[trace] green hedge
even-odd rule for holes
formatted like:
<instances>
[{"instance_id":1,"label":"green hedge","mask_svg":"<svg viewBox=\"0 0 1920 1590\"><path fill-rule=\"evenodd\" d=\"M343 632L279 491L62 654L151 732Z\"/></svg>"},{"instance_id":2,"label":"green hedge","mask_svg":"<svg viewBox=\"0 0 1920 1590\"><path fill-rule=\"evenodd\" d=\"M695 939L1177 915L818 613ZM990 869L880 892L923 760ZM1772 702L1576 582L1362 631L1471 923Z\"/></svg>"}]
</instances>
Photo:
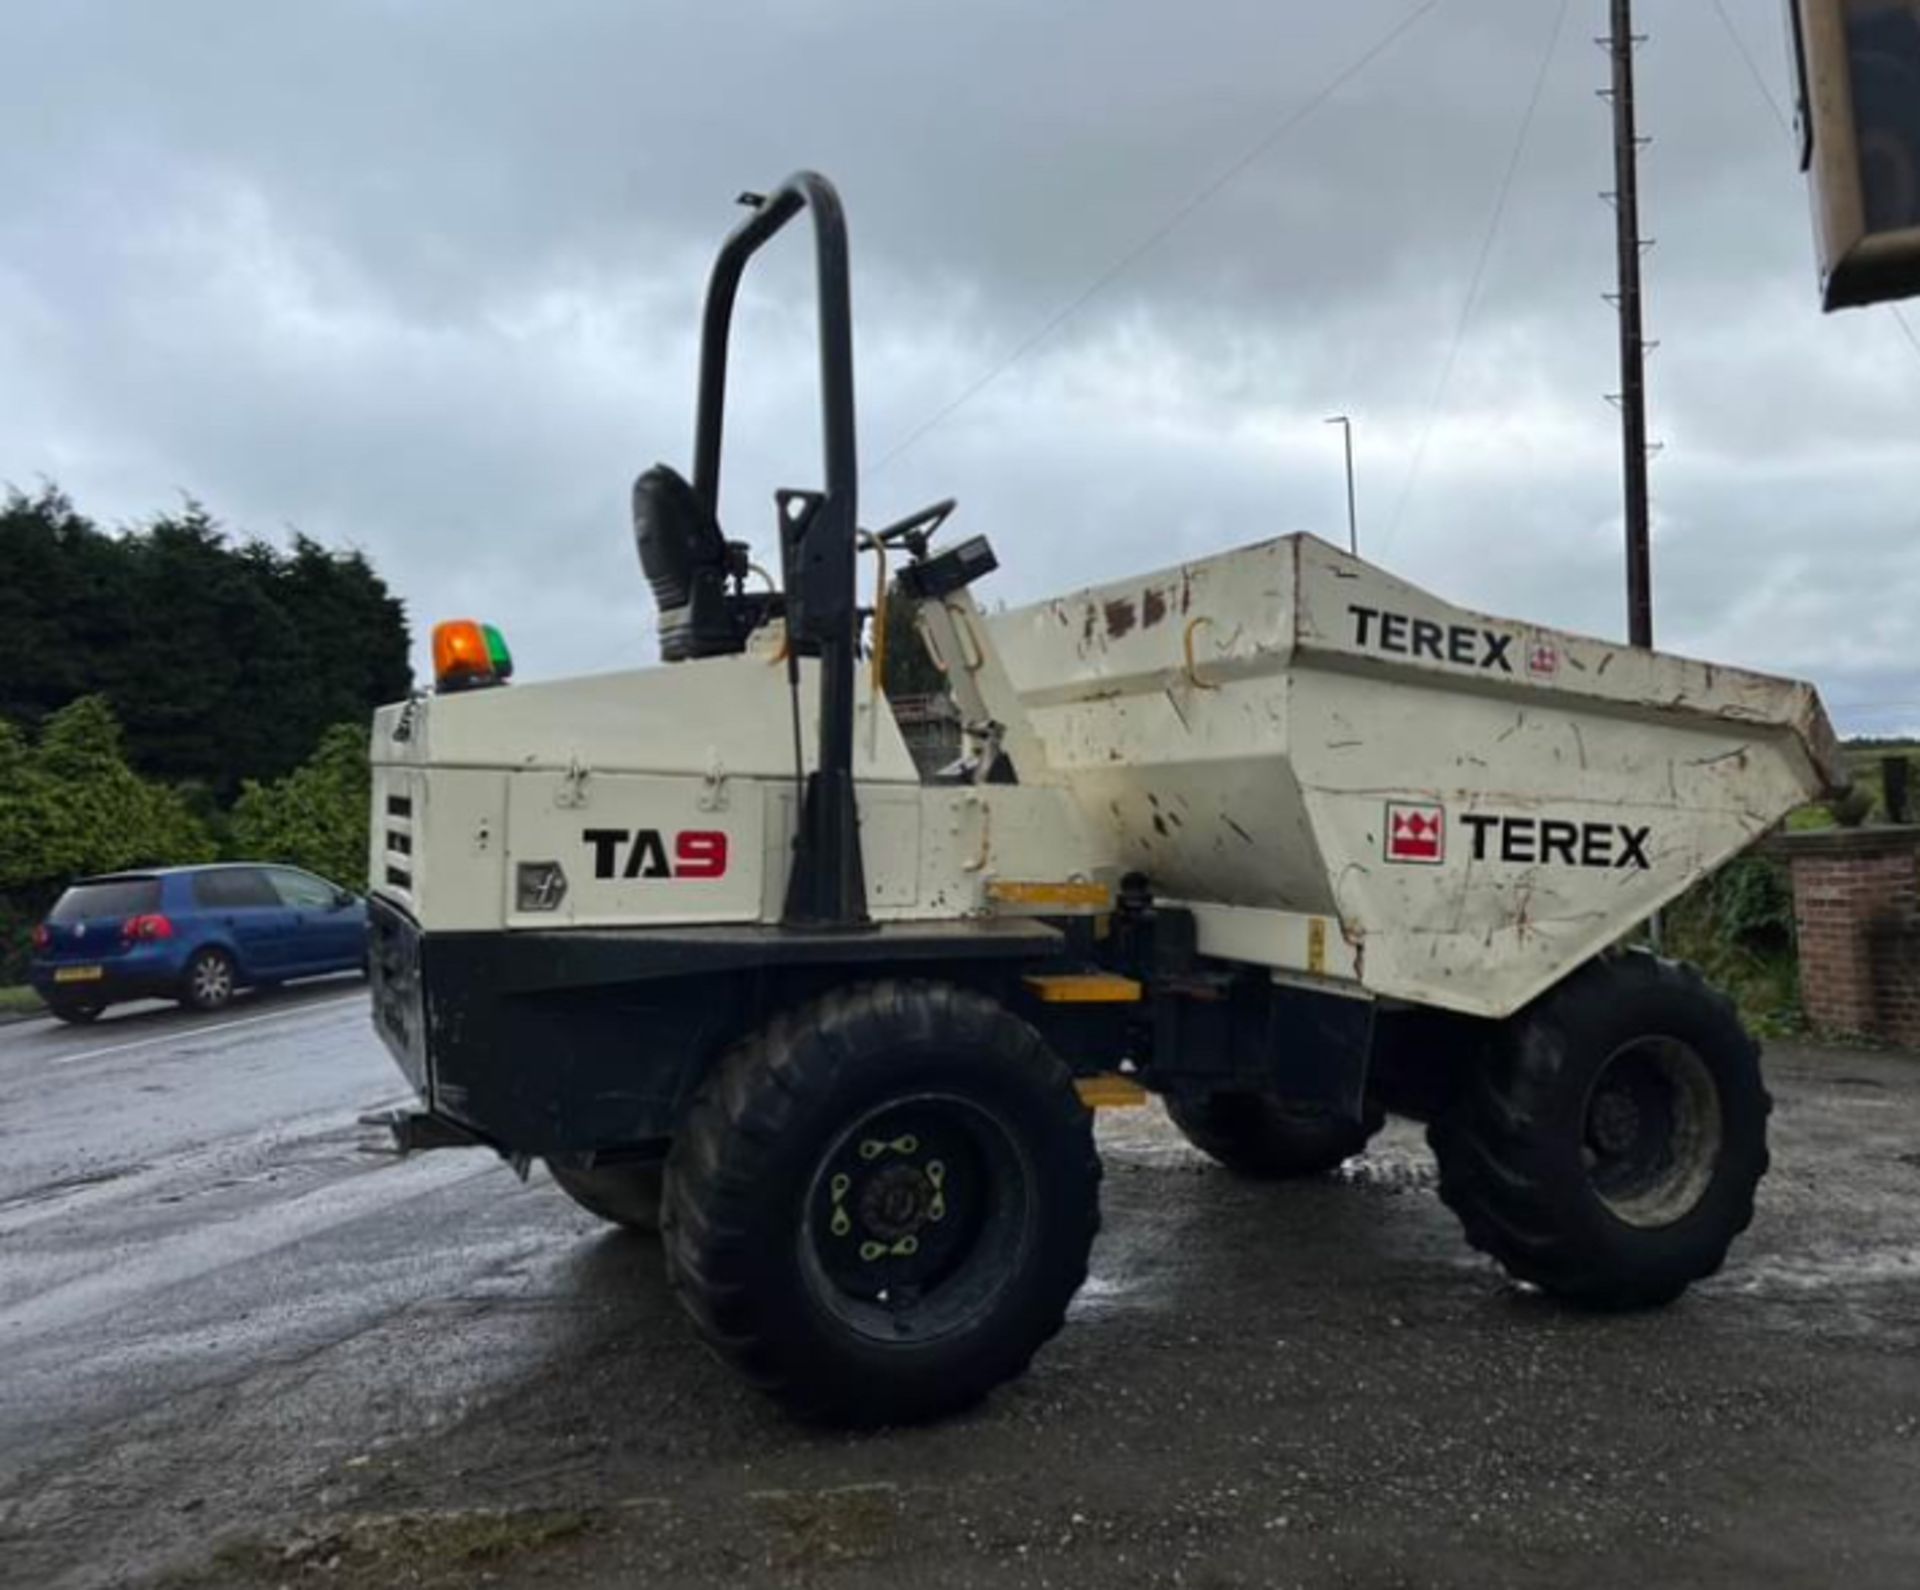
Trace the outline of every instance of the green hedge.
<instances>
[{"instance_id":1,"label":"green hedge","mask_svg":"<svg viewBox=\"0 0 1920 1590\"><path fill-rule=\"evenodd\" d=\"M300 865L351 888L364 889L367 883L368 829L371 793L367 730L345 724L329 729L308 761L283 778L266 784L248 781L231 814L231 849L234 856Z\"/></svg>"},{"instance_id":2,"label":"green hedge","mask_svg":"<svg viewBox=\"0 0 1920 1590\"><path fill-rule=\"evenodd\" d=\"M366 730L347 724L328 730L307 762L272 783L248 782L230 814L217 810L204 787L176 788L140 777L127 761L119 722L103 697L89 695L51 715L37 740L0 718L0 985L23 978L33 928L72 878L99 872L230 858L294 863L356 888L365 884L369 790Z\"/></svg>"},{"instance_id":3,"label":"green hedge","mask_svg":"<svg viewBox=\"0 0 1920 1590\"><path fill-rule=\"evenodd\" d=\"M1683 894L1662 916L1668 953L1697 964L1710 980L1732 995L1748 1022L1765 1035L1793 1034L1804 1028L1794 936L1792 888L1785 867L1768 857L1749 854L1736 858Z\"/></svg>"},{"instance_id":4,"label":"green hedge","mask_svg":"<svg viewBox=\"0 0 1920 1590\"><path fill-rule=\"evenodd\" d=\"M215 843L179 792L139 777L125 759L119 724L103 698L89 695L50 716L36 742L13 725L0 719L0 982L17 981L24 968L28 934L72 876L137 866L214 860Z\"/></svg>"}]
</instances>

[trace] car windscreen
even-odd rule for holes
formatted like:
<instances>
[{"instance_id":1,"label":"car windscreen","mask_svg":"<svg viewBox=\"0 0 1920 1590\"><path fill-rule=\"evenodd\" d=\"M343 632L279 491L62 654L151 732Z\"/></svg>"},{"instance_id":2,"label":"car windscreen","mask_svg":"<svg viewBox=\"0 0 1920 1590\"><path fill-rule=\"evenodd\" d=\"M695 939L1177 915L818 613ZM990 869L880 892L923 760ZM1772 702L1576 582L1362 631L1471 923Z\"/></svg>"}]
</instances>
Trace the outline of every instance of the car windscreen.
<instances>
[{"instance_id":1,"label":"car windscreen","mask_svg":"<svg viewBox=\"0 0 1920 1590\"><path fill-rule=\"evenodd\" d=\"M129 917L157 911L160 898L160 881L151 877L126 877L84 882L72 886L59 898L48 919L55 925L109 917Z\"/></svg>"},{"instance_id":2,"label":"car windscreen","mask_svg":"<svg viewBox=\"0 0 1920 1590\"><path fill-rule=\"evenodd\" d=\"M330 884L314 876L289 869L276 868L270 871L268 875L281 900L289 907L297 909L330 910L338 904L338 891Z\"/></svg>"}]
</instances>

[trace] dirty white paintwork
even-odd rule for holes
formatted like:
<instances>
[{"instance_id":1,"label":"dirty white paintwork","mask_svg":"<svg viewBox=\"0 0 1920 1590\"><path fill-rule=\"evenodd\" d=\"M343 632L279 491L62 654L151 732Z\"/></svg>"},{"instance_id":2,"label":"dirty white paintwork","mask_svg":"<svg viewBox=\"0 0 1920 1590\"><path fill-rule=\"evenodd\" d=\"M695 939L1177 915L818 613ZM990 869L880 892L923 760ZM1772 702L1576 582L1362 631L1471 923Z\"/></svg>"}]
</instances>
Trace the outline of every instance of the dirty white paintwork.
<instances>
[{"instance_id":1,"label":"dirty white paintwork","mask_svg":"<svg viewBox=\"0 0 1920 1590\"><path fill-rule=\"evenodd\" d=\"M1114 881L1137 869L1162 899L1193 907L1202 951L1332 990L1500 1017L1557 981L1840 775L1832 730L1809 686L1465 612L1308 536L1292 536L985 619L965 592L926 615L973 718L986 717L1020 773L1019 785L922 786L886 703L863 691L854 738L869 908L877 921L942 920L1049 908L996 902L997 882ZM505 930L778 921L796 812L791 705L778 648L763 631L749 655L421 700L375 720L373 882L432 930ZM520 862L563 865L569 889L555 910L522 910L513 884ZM1426 855L1395 854L1391 814L1432 822ZM724 872L675 871L676 844L698 859L725 845ZM817 682L805 665L801 741L811 755ZM665 865L603 836L655 833Z\"/></svg>"},{"instance_id":2,"label":"dirty white paintwork","mask_svg":"<svg viewBox=\"0 0 1920 1590\"><path fill-rule=\"evenodd\" d=\"M383 708L376 716L370 874L374 886L434 931L688 925L779 920L794 829L795 793L792 706L784 669L750 654L582 679L480 690ZM941 920L1010 912L988 898L995 881L1093 880L1101 864L1092 829L1062 791L1035 786L923 787L885 699L862 693L854 738L869 908L876 921ZM634 842L618 844L613 877L597 876L602 846L588 836L655 831L671 867L676 838L692 833L710 855L713 835L724 835L727 866L719 876L628 875ZM554 861L564 867L568 889L554 911L521 910L514 889L518 864ZM809 758L816 743L816 665L803 663L800 736Z\"/></svg>"},{"instance_id":3,"label":"dirty white paintwork","mask_svg":"<svg viewBox=\"0 0 1920 1590\"><path fill-rule=\"evenodd\" d=\"M1020 609L991 620L992 635L1056 771L1113 848L1115 864L1147 872L1161 895L1200 905L1202 949L1359 983L1371 993L1482 1015L1505 1015L1559 979L1840 775L1836 741L1810 686L1494 618L1453 607L1310 536L1294 536ZM1394 806L1444 818L1440 855L1391 860L1387 817ZM1296 947L1299 916L1330 918L1341 942L1309 966Z\"/></svg>"}]
</instances>

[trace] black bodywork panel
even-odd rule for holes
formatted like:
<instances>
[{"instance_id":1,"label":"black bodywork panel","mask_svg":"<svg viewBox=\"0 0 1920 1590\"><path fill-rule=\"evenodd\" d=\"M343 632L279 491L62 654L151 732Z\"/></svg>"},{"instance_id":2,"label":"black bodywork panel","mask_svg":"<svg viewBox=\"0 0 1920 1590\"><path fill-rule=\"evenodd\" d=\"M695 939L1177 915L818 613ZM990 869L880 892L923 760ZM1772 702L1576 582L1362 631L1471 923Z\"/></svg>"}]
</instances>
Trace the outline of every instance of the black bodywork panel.
<instances>
[{"instance_id":1,"label":"black bodywork panel","mask_svg":"<svg viewBox=\"0 0 1920 1590\"><path fill-rule=\"evenodd\" d=\"M882 926L867 932L804 931L757 925L656 929L426 934L391 901L370 900L372 999L376 1027L428 1109L508 1151L533 1155L587 1152L669 1135L680 1105L710 1058L779 1009L853 980L919 975L969 983L1017 1005L1024 973L1059 965L1072 948L1070 936L1043 922L1006 920Z\"/></svg>"},{"instance_id":2,"label":"black bodywork panel","mask_svg":"<svg viewBox=\"0 0 1920 1590\"><path fill-rule=\"evenodd\" d=\"M510 1154L589 1155L665 1140L708 1063L777 1012L851 983L887 977L925 977L974 987L1021 1013L1078 1076L1112 1072L1128 1061L1146 1086L1167 1092L1270 1091L1359 1119L1377 1037L1372 1002L1274 982L1263 970L1207 962L1191 953L1190 917L1177 911L1096 944L1087 924L1003 919L884 925L859 933L752 925L645 929L426 934L391 901L370 900L372 996L375 1025L431 1113ZM1025 982L1031 974L1097 968L1138 974L1146 995L1139 1003L1046 1003Z\"/></svg>"},{"instance_id":3,"label":"black bodywork panel","mask_svg":"<svg viewBox=\"0 0 1920 1590\"><path fill-rule=\"evenodd\" d=\"M905 565L895 577L897 586L916 601L943 598L970 585L998 567L996 556L986 536L974 536L963 542Z\"/></svg>"}]
</instances>

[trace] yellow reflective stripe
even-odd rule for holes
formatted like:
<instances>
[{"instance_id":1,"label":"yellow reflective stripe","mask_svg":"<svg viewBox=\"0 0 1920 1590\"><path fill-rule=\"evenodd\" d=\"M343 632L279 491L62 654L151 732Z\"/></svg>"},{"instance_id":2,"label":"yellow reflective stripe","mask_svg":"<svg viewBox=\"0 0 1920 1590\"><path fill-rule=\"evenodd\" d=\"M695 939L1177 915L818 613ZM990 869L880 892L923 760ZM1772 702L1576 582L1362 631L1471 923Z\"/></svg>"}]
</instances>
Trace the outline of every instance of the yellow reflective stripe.
<instances>
[{"instance_id":1,"label":"yellow reflective stripe","mask_svg":"<svg viewBox=\"0 0 1920 1590\"><path fill-rule=\"evenodd\" d=\"M1023 979L1025 987L1043 1003L1138 1003L1143 997L1143 986L1136 980L1109 973L1087 974L1029 975Z\"/></svg>"},{"instance_id":2,"label":"yellow reflective stripe","mask_svg":"<svg viewBox=\"0 0 1920 1590\"><path fill-rule=\"evenodd\" d=\"M993 880L985 886L988 899L997 904L1015 906L1107 910L1112 906L1112 891L1106 884L1081 881L1027 881Z\"/></svg>"},{"instance_id":3,"label":"yellow reflective stripe","mask_svg":"<svg viewBox=\"0 0 1920 1590\"><path fill-rule=\"evenodd\" d=\"M1076 1081L1075 1087L1083 1104L1092 1109L1133 1107L1145 1104L1149 1096L1144 1088L1121 1075L1107 1074Z\"/></svg>"}]
</instances>

